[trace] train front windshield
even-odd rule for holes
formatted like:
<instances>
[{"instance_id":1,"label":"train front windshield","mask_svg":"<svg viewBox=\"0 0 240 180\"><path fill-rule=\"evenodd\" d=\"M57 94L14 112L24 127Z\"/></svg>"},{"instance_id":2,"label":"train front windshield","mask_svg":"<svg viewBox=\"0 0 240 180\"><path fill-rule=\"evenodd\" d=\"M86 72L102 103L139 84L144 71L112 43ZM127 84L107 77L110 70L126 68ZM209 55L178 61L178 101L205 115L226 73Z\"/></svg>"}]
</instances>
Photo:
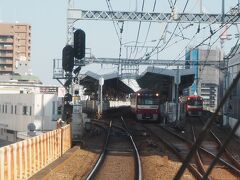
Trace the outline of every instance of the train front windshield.
<instances>
[{"instance_id":1,"label":"train front windshield","mask_svg":"<svg viewBox=\"0 0 240 180\"><path fill-rule=\"evenodd\" d=\"M139 96L138 99L137 104L140 105L159 105L159 98L157 97L143 97Z\"/></svg>"},{"instance_id":2,"label":"train front windshield","mask_svg":"<svg viewBox=\"0 0 240 180\"><path fill-rule=\"evenodd\" d=\"M199 99L192 99L188 100L188 105L193 106L202 106L203 105L203 101Z\"/></svg>"}]
</instances>

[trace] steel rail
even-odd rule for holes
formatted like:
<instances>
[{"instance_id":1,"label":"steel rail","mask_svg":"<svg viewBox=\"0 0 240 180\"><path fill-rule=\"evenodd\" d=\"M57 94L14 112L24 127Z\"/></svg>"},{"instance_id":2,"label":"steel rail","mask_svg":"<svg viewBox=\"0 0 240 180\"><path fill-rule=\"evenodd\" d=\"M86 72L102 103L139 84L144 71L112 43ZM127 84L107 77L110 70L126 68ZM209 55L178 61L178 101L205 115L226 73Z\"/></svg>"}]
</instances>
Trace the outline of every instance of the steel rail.
<instances>
[{"instance_id":1,"label":"steel rail","mask_svg":"<svg viewBox=\"0 0 240 180\"><path fill-rule=\"evenodd\" d=\"M206 172L204 168L204 166L200 156L199 150L197 150L196 153L196 158L195 158L198 164L199 169L202 174L205 174ZM195 143L196 140L196 136L195 131L193 126L191 126L193 137Z\"/></svg>"},{"instance_id":2,"label":"steel rail","mask_svg":"<svg viewBox=\"0 0 240 180\"><path fill-rule=\"evenodd\" d=\"M235 78L229 87L218 105L216 110L211 117L212 118L209 118L206 124L205 124L196 141L193 145L191 150L188 154L179 170L174 178L176 180L180 179L185 170L193 156L195 152L199 147L203 141L207 134L207 132L211 127L215 120L215 119L223 106L230 95L232 91L237 84L239 79L240 79L240 70L235 77ZM233 137L235 132L240 124L240 120L239 119L231 131L229 135L225 141L224 142L223 146L225 146L229 143L226 141L228 141ZM216 156L220 156L221 154L220 150L218 155ZM215 159L213 163L217 162L216 161ZM210 167L210 171L211 169L213 167ZM208 174L208 171L207 172Z\"/></svg>"},{"instance_id":3,"label":"steel rail","mask_svg":"<svg viewBox=\"0 0 240 180\"><path fill-rule=\"evenodd\" d=\"M127 134L128 132L128 136L129 136L134 149L135 159L135 179L137 180L141 180L142 178L142 172L141 161L139 153L136 145L131 134L130 133L124 120L122 116L121 117L121 118L123 125L126 130Z\"/></svg>"},{"instance_id":4,"label":"steel rail","mask_svg":"<svg viewBox=\"0 0 240 180\"><path fill-rule=\"evenodd\" d=\"M119 126L112 124L112 127L115 128L122 130L123 132L127 132L125 131L127 130ZM102 123L107 125L109 123L106 121L94 120L90 120L97 123Z\"/></svg>"},{"instance_id":5,"label":"steel rail","mask_svg":"<svg viewBox=\"0 0 240 180\"><path fill-rule=\"evenodd\" d=\"M135 174L135 179L140 180L142 179L141 163L139 154L135 143L132 137L127 128L123 128L112 124L112 121L110 121L107 137L107 139L105 143L105 145L102 152L101 153L97 161L94 166L94 167L86 179L88 180L92 180L96 174L103 162L106 155L109 139L110 134L111 130L111 128L116 128L122 130L122 131L127 133L132 144L134 150L135 158L135 163L136 163L138 168L135 168L136 173ZM108 123L108 122L96 120L93 120L96 125L98 125L98 123L102 124L102 123L107 125Z\"/></svg>"},{"instance_id":6,"label":"steel rail","mask_svg":"<svg viewBox=\"0 0 240 180\"><path fill-rule=\"evenodd\" d=\"M232 172L240 177L240 170L236 168L236 167L229 163L224 160L225 159L219 158L219 162L220 162L224 165L228 167L231 171ZM183 141L188 143L192 145L193 145L193 142L190 141L175 133L163 127L159 126L161 128L173 135L177 137ZM216 158L216 155L204 148L200 146L199 145L199 149L213 158Z\"/></svg>"},{"instance_id":7,"label":"steel rail","mask_svg":"<svg viewBox=\"0 0 240 180\"><path fill-rule=\"evenodd\" d=\"M234 166L240 170L240 164L233 156L227 148L226 146L225 150L224 150L227 157L234 165ZM211 135L216 141L221 148L223 145L221 141L214 132L210 129L210 131L209 131ZM202 118L200 119L203 125L204 125L204 123L202 119Z\"/></svg>"},{"instance_id":8,"label":"steel rail","mask_svg":"<svg viewBox=\"0 0 240 180\"><path fill-rule=\"evenodd\" d=\"M181 160L179 161L184 161L184 157L180 154L176 148L157 134L154 132L149 128L145 126L142 126L149 131L162 142L166 146L170 149L171 149L174 154ZM192 174L196 179L202 179L203 176L202 175L193 165L189 164L188 167L187 167Z\"/></svg>"},{"instance_id":9,"label":"steel rail","mask_svg":"<svg viewBox=\"0 0 240 180\"><path fill-rule=\"evenodd\" d=\"M110 121L107 135L104 147L99 157L92 170L87 177L86 180L92 180L96 174L105 158L106 154L109 141L110 134L112 125L112 121Z\"/></svg>"}]
</instances>

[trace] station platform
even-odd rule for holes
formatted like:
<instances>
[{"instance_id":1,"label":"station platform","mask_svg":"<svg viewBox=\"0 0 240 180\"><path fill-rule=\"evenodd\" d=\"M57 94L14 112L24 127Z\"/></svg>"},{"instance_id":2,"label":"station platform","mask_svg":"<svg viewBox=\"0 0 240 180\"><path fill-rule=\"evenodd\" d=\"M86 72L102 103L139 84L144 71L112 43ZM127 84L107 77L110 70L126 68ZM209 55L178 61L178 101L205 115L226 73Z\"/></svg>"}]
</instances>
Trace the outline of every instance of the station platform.
<instances>
[{"instance_id":1,"label":"station platform","mask_svg":"<svg viewBox=\"0 0 240 180\"><path fill-rule=\"evenodd\" d=\"M48 180L55 179L53 180L78 179L85 179L89 171L89 167L91 167L91 166L96 159L97 154L96 154L92 152L83 150L78 146L75 146L69 150L61 157L40 171L30 178L30 180L37 180L41 179Z\"/></svg>"}]
</instances>

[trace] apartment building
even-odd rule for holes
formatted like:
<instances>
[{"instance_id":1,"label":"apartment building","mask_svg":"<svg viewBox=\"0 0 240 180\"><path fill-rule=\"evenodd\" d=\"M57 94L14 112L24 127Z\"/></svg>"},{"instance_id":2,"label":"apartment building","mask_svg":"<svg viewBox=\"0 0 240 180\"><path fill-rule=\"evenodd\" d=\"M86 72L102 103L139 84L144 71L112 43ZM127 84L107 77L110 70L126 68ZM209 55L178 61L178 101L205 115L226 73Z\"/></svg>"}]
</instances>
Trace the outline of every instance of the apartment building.
<instances>
[{"instance_id":1,"label":"apartment building","mask_svg":"<svg viewBox=\"0 0 240 180\"><path fill-rule=\"evenodd\" d=\"M15 73L17 72L20 65L29 66L30 59L31 55L31 26L27 24L23 24L17 23L13 24L9 23L0 23L0 74L4 74Z\"/></svg>"}]
</instances>

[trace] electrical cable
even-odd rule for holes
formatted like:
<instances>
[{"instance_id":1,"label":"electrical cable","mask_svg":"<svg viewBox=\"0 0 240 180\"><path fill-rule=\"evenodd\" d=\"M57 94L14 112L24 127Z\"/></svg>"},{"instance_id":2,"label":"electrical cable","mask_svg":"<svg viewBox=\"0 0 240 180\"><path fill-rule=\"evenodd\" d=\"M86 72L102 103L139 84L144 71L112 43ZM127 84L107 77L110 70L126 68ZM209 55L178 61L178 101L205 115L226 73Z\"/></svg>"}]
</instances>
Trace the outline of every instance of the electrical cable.
<instances>
[{"instance_id":1,"label":"electrical cable","mask_svg":"<svg viewBox=\"0 0 240 180\"><path fill-rule=\"evenodd\" d=\"M233 90L237 85L240 78L240 71L239 71L235 78L234 77L233 81L230 86L227 90L222 99L217 107L217 108L213 115L210 117L200 133L198 137L192 146L191 150L190 151L185 159L177 173L174 178L174 180L179 180L182 176L185 170L189 164L193 156L199 147L202 143L204 139L207 135L209 130L217 117L220 110L223 106L229 97ZM230 139L234 136L234 133L237 129L240 123L240 120L238 120L234 127L231 131L224 143L224 147L228 144ZM217 155L217 157L216 157L207 171L207 172L209 175L213 167L217 161L223 151L223 149L221 149Z\"/></svg>"},{"instance_id":2,"label":"electrical cable","mask_svg":"<svg viewBox=\"0 0 240 180\"><path fill-rule=\"evenodd\" d=\"M214 34L212 34L207 38L200 43L189 51L190 54L192 50L197 48L198 47L206 41L206 39L211 39L213 35L224 27L225 26L220 26L220 27L216 32L215 30ZM177 59L173 60L170 64L169 62L169 67L170 65L173 66L177 61L178 60L179 60L185 56L184 54L183 57L182 55L179 59L175 60ZM231 27L229 26L231 26L237 21L239 17L237 16L235 16L231 19L235 19L233 18L238 17L232 22L233 23L228 26L230 27L227 27L227 29ZM213 43L211 46L212 46L220 39L220 35ZM163 70L164 71L164 69L160 71L160 74ZM229 22L225 23L228 24L229 24ZM231 21L233 20L228 20ZM207 59L206 60L207 62Z\"/></svg>"},{"instance_id":3,"label":"electrical cable","mask_svg":"<svg viewBox=\"0 0 240 180\"><path fill-rule=\"evenodd\" d=\"M134 54L135 51L136 49L135 58L134 56L135 59L138 49L137 51L136 48L137 50L137 45L140 33L141 26L142 22L140 20L137 34L137 36L134 49L133 52ZM145 3L145 0L143 0L142 5L141 11L143 12L144 7ZM131 55L130 53L130 57L131 59Z\"/></svg>"},{"instance_id":4,"label":"electrical cable","mask_svg":"<svg viewBox=\"0 0 240 180\"><path fill-rule=\"evenodd\" d=\"M158 51L158 53L162 52L167 45L168 45L172 38L175 33L176 30L180 22L178 22L174 29L174 30L171 35L167 42L165 44L161 49L162 50ZM151 55L157 50L155 49L159 49L159 47L158 47L160 43L160 41L152 50L149 54L148 52L148 58L147 56L148 60L150 56L151 58ZM187 0L184 7L183 12L184 13L189 2L189 0ZM144 59L144 56L139 59L141 59L140 62Z\"/></svg>"},{"instance_id":5,"label":"electrical cable","mask_svg":"<svg viewBox=\"0 0 240 180\"><path fill-rule=\"evenodd\" d=\"M197 48L203 44L214 35L224 27L226 26L224 25L230 24L230 26L227 27L226 30L230 28L238 19L239 18L236 14L232 19L230 19L226 22L225 23L225 24L220 25L219 29L218 29L212 32L214 33L212 34L208 37L206 38L200 43L193 48L191 49L195 49ZM181 52L181 53L179 53L178 57L174 59L171 63L168 63L174 65L176 62L185 56L185 54L180 57L180 56L185 49L189 46L190 42L194 39L197 34L196 32L195 34L189 43L185 47ZM219 38L220 40L220 36L219 36L212 45L216 43ZM231 24L230 23L231 21ZM191 51L190 52L191 54Z\"/></svg>"},{"instance_id":6,"label":"electrical cable","mask_svg":"<svg viewBox=\"0 0 240 180\"><path fill-rule=\"evenodd\" d=\"M152 54L154 53L153 52L157 49L157 46L159 46L159 42L154 49L149 53L148 52L148 56L145 60L147 60L153 55L157 53ZM216 22L217 20L216 18L212 23L208 25L209 26L210 26ZM140 62L145 59L144 58L144 56L140 58ZM180 56L182 52L187 48L185 47L179 55ZM205 29L207 26L206 26L202 28L200 28L199 32L201 29ZM194 35L194 39L195 38L197 33ZM222 25L219 27L224 26L226 25ZM234 7L232 8L234 8L238 7L236 6ZM212 31L213 33L216 31ZM205 41L202 42L202 43L203 44ZM231 11L226 12L228 13ZM229 22L232 20L227 21ZM187 47L189 44L188 42L188 44ZM226 22L225 24L227 24ZM186 4L185 5L186 7Z\"/></svg>"},{"instance_id":7,"label":"electrical cable","mask_svg":"<svg viewBox=\"0 0 240 180\"><path fill-rule=\"evenodd\" d=\"M119 41L120 43L120 35L118 33L115 22L112 18L112 20L114 27L116 33ZM106 3L110 12L113 12L112 8L111 10L112 7L110 1L111 0L106 0ZM119 25L118 24L117 22L117 24L119 28L120 29Z\"/></svg>"},{"instance_id":8,"label":"electrical cable","mask_svg":"<svg viewBox=\"0 0 240 180\"><path fill-rule=\"evenodd\" d=\"M150 22L148 28L145 38L143 45L144 47L145 45L147 40L150 30L152 22ZM153 9L152 12L155 12L156 4L157 0L155 0L153 5ZM143 48L139 51L141 52Z\"/></svg>"}]
</instances>

